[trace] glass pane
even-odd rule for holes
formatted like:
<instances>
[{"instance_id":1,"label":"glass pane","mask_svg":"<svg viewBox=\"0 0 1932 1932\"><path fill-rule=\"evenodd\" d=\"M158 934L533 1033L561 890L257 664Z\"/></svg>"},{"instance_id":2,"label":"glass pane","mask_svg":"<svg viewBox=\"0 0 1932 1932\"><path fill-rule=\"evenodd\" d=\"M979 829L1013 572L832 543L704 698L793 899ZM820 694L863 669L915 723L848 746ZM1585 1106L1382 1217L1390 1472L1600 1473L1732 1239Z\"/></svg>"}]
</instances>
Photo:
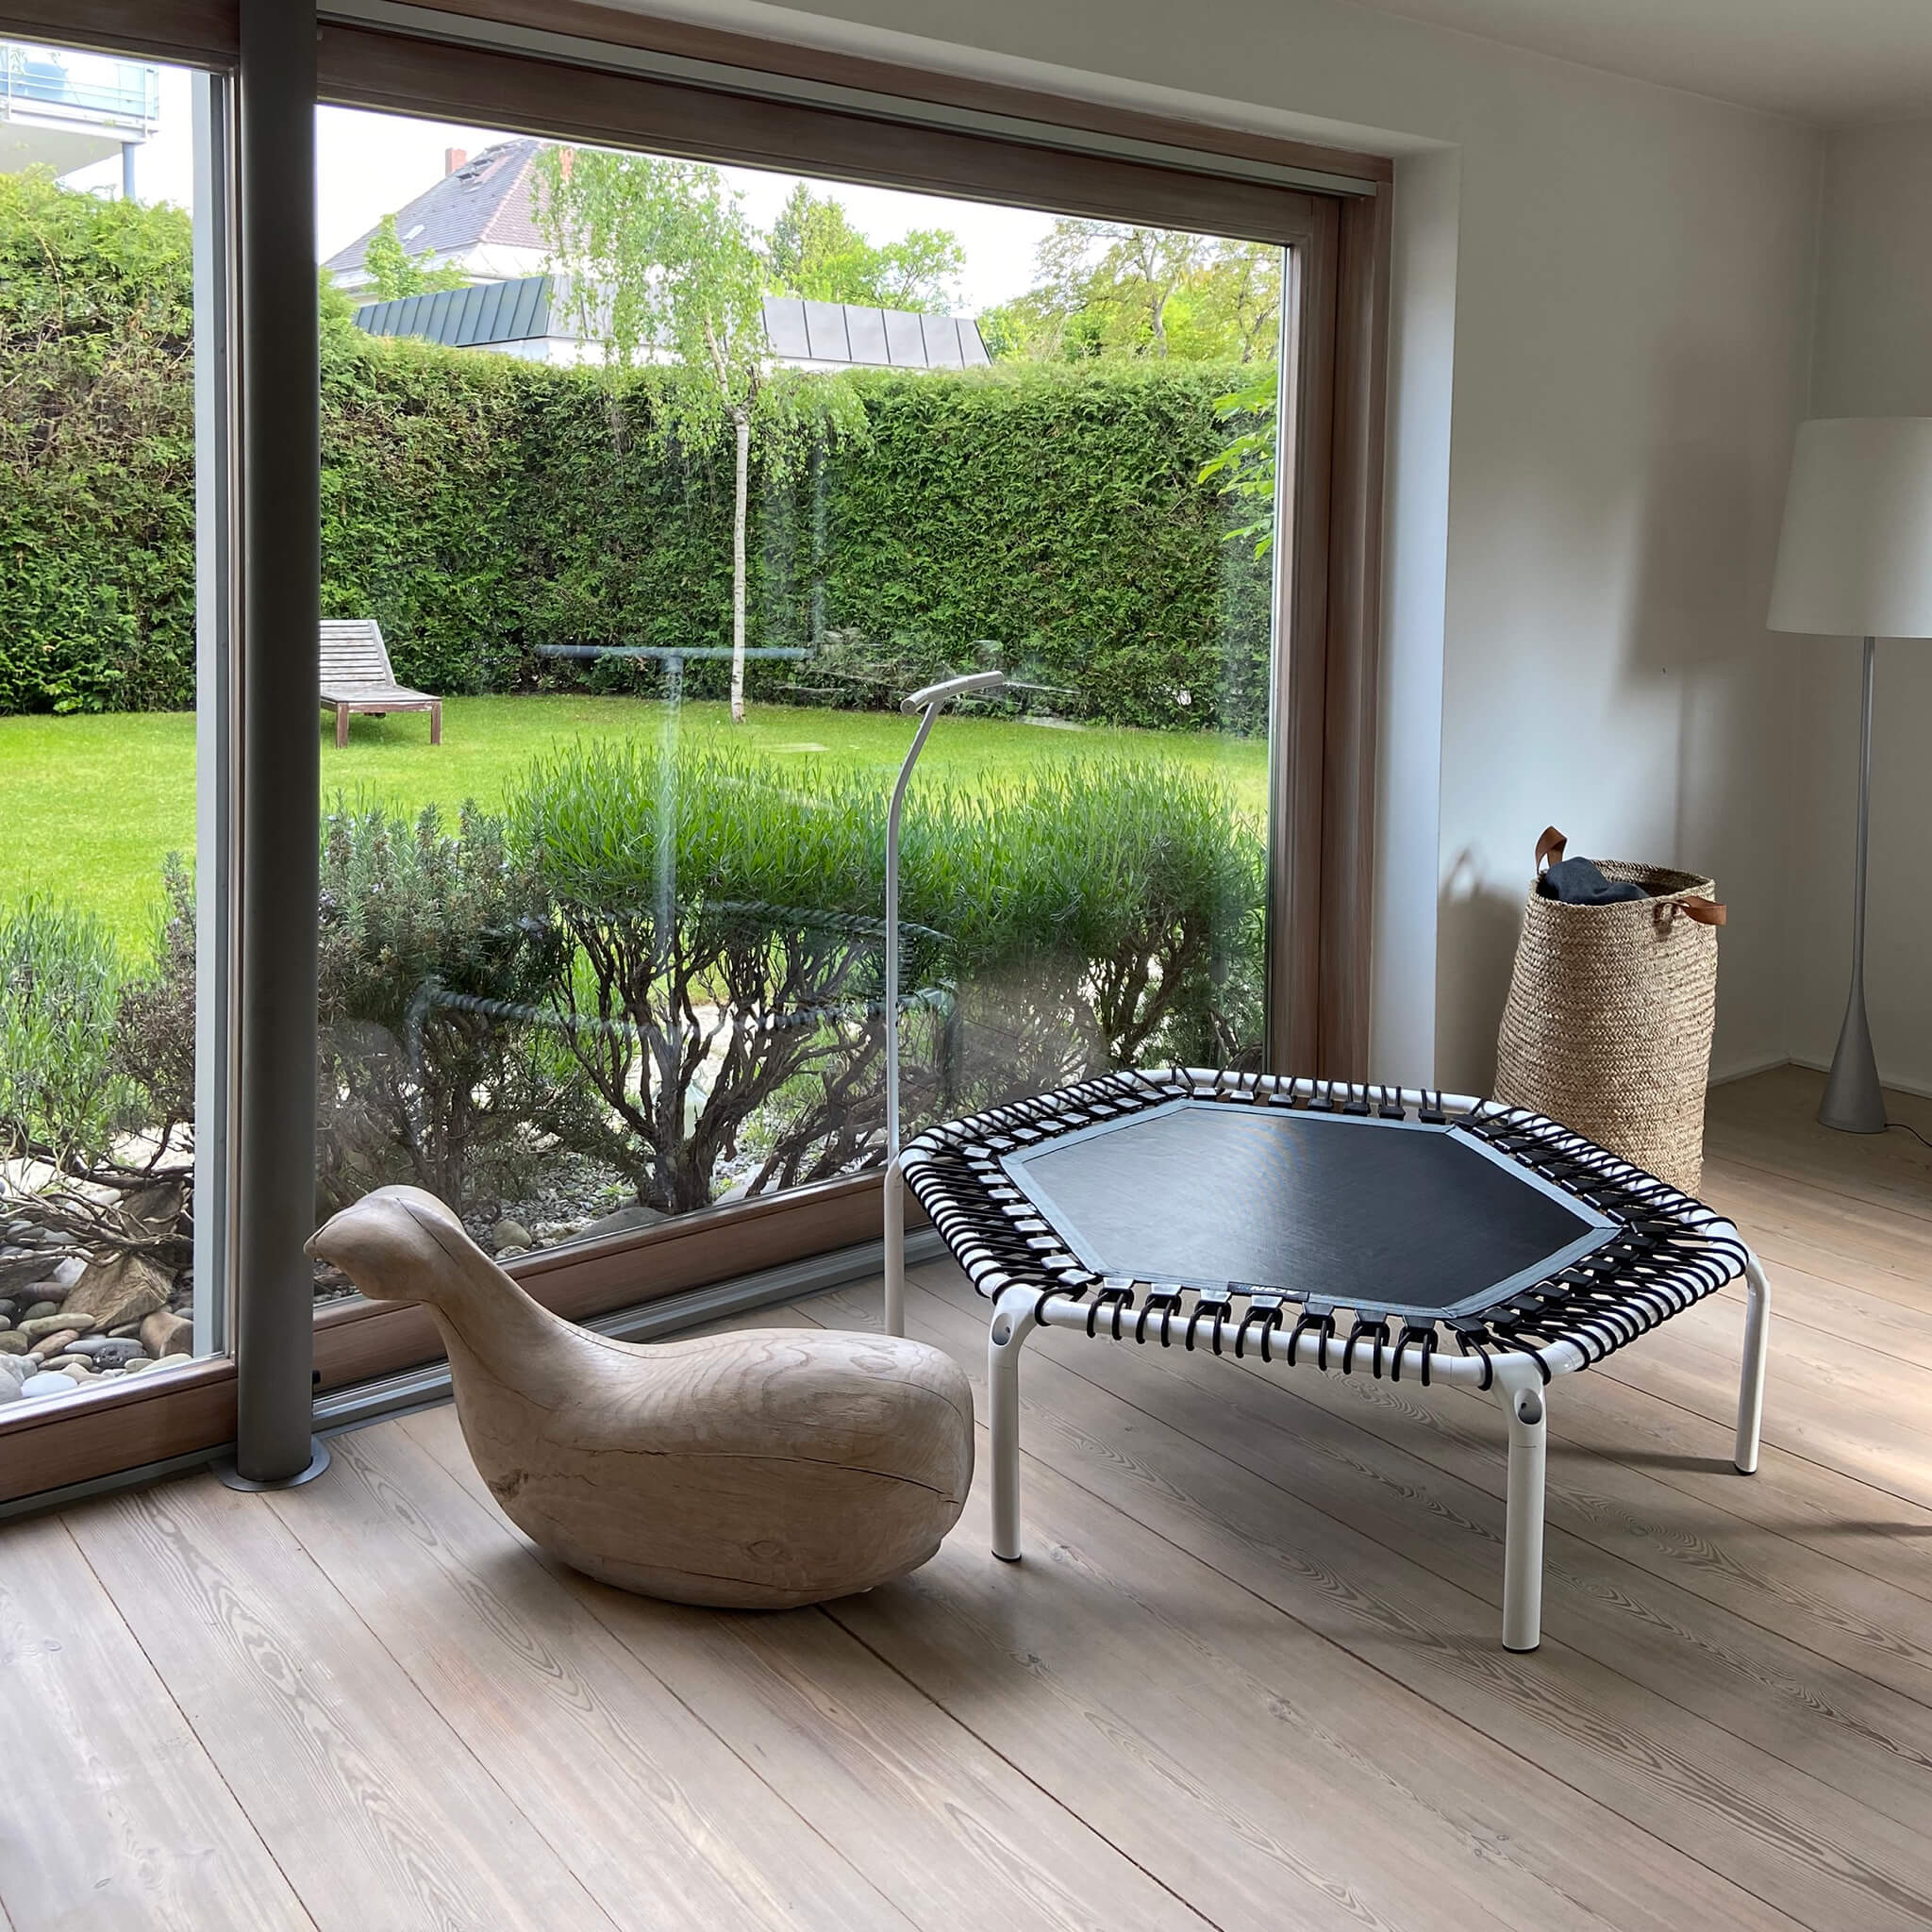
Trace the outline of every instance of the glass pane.
<instances>
[{"instance_id":1,"label":"glass pane","mask_svg":"<svg viewBox=\"0 0 1932 1932\"><path fill-rule=\"evenodd\" d=\"M212 80L185 71L37 45L0 45L0 1420L29 1403L71 1400L220 1348L218 1122L198 1119L199 1032L219 1039L219 1017L198 974L197 833L218 775L198 758L197 732L220 722L219 630L199 587L197 489L210 487L198 348L213 326L208 158L218 104Z\"/></svg>"},{"instance_id":2,"label":"glass pane","mask_svg":"<svg viewBox=\"0 0 1932 1932\"><path fill-rule=\"evenodd\" d=\"M997 669L1005 680L938 719L907 797L902 911L906 1126L1127 1063L1257 1063L1261 1047L1281 250L328 109L321 117L325 303L324 1206L397 1179L442 1193L496 1253L526 1251L849 1174L883 1160L886 1135L884 919L886 808L915 727L899 701L956 673Z\"/></svg>"}]
</instances>

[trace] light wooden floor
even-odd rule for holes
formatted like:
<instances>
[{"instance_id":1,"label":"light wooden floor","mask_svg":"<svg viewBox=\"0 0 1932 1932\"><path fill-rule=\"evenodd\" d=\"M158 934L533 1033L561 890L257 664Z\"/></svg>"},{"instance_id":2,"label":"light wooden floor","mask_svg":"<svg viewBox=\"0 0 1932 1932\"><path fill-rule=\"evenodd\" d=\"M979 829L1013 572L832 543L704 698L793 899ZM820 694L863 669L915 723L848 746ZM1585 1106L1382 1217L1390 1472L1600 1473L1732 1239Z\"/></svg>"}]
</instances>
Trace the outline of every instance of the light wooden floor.
<instances>
[{"instance_id":1,"label":"light wooden floor","mask_svg":"<svg viewBox=\"0 0 1932 1932\"><path fill-rule=\"evenodd\" d=\"M1715 1095L1707 1191L1761 1244L1777 1297L1762 1473L1744 1480L1727 1463L1740 1302L1718 1298L1554 1393L1544 1648L1524 1658L1497 1647L1503 1431L1485 1399L1359 1378L1283 1377L1205 1358L1040 1334L1027 1347L1027 1561L1015 1569L989 1558L984 1485L941 1557L909 1581L826 1609L761 1617L697 1613L625 1597L544 1565L481 1494L447 1408L338 1439L328 1478L281 1497L237 1496L203 1475L0 1529L0 1927L42 1928L1284 1928L1890 1932L1932 1922L1932 1157L1903 1136L1851 1141L1807 1124L1817 1077L1785 1071ZM927 1268L911 1297L911 1331L955 1353L979 1385L985 1315L950 1268ZM876 1320L873 1291L822 1296L777 1319L860 1326ZM1898 1102L1929 1133L1932 1104Z\"/></svg>"}]
</instances>

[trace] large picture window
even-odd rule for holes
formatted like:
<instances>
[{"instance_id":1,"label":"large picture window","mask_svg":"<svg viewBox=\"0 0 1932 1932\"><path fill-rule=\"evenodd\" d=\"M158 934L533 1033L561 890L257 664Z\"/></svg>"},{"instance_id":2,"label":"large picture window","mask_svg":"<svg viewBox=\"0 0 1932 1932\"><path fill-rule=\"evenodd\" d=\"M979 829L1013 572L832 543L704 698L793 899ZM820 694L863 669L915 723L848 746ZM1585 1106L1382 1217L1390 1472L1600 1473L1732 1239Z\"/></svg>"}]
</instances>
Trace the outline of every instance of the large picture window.
<instances>
[{"instance_id":1,"label":"large picture window","mask_svg":"<svg viewBox=\"0 0 1932 1932\"><path fill-rule=\"evenodd\" d=\"M907 692L968 670L1005 672L1007 690L945 720L908 802L902 899L908 1126L1115 1067L1170 1061L1260 1065L1266 1031L1269 785L1285 249L1239 238L944 198L341 109L324 116L324 282L325 775L320 1195L330 1204L395 1179L441 1192L500 1256L613 1235L877 1168L886 1126L882 956L886 807L911 728L897 708Z\"/></svg>"},{"instance_id":2,"label":"large picture window","mask_svg":"<svg viewBox=\"0 0 1932 1932\"><path fill-rule=\"evenodd\" d=\"M300 1470L313 1369L325 1392L440 1354L423 1311L370 1307L300 1248L315 1218L375 1185L429 1187L549 1305L579 1318L875 1239L886 1141L885 821L919 686L970 672L1002 682L940 719L907 798L900 927L905 1128L1111 1068L1177 1060L1347 1074L1362 1056L1388 169L1352 158L815 56L579 8L577 41L446 14L318 31L264 0L129 25L112 5L63 25L96 52L18 42L0 91L0 336L8 566L0 590L0 1356L1 1503L240 1439L244 1475Z\"/></svg>"}]
</instances>

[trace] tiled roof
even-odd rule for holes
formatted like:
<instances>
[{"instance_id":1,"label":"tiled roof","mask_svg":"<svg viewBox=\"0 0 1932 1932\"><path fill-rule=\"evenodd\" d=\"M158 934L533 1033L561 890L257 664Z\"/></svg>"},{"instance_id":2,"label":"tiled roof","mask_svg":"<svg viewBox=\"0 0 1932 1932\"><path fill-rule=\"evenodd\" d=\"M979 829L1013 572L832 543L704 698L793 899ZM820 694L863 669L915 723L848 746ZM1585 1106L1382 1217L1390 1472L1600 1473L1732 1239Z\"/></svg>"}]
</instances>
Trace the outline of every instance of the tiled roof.
<instances>
[{"instance_id":1,"label":"tiled roof","mask_svg":"<svg viewBox=\"0 0 1932 1932\"><path fill-rule=\"evenodd\" d=\"M541 250L546 244L537 226L533 198L536 183L534 163L545 142L523 137L480 151L396 212L397 235L410 257L456 255L484 242ZM332 273L346 273L363 266L366 248L375 230L372 228L324 264Z\"/></svg>"}]
</instances>

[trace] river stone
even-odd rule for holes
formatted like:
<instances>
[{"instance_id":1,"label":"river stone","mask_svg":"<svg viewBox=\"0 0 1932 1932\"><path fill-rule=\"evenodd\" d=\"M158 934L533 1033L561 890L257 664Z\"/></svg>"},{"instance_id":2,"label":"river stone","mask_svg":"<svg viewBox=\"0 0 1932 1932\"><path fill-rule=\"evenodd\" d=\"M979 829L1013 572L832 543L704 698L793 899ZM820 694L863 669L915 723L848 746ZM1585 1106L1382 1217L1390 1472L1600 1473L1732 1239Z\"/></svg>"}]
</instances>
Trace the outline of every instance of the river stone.
<instances>
[{"instance_id":1,"label":"river stone","mask_svg":"<svg viewBox=\"0 0 1932 1932\"><path fill-rule=\"evenodd\" d=\"M141 1324L140 1338L149 1356L158 1359L172 1356L185 1356L192 1351L193 1324L191 1319L163 1310L150 1314Z\"/></svg>"},{"instance_id":2,"label":"river stone","mask_svg":"<svg viewBox=\"0 0 1932 1932\"><path fill-rule=\"evenodd\" d=\"M0 1357L25 1357L31 1345L29 1340L15 1328L0 1332Z\"/></svg>"},{"instance_id":3,"label":"river stone","mask_svg":"<svg viewBox=\"0 0 1932 1932\"><path fill-rule=\"evenodd\" d=\"M22 1382L9 1375L0 1374L0 1405L7 1405L22 1399Z\"/></svg>"},{"instance_id":4,"label":"river stone","mask_svg":"<svg viewBox=\"0 0 1932 1932\"><path fill-rule=\"evenodd\" d=\"M65 1301L68 1314L92 1316L89 1327L106 1329L142 1319L166 1306L173 1277L142 1256L123 1253L89 1266Z\"/></svg>"},{"instance_id":5,"label":"river stone","mask_svg":"<svg viewBox=\"0 0 1932 1932\"><path fill-rule=\"evenodd\" d=\"M58 1398L77 1393L79 1385L68 1374L43 1371L28 1378L21 1385L21 1393L28 1399Z\"/></svg>"},{"instance_id":6,"label":"river stone","mask_svg":"<svg viewBox=\"0 0 1932 1932\"><path fill-rule=\"evenodd\" d=\"M496 1222L491 1230L490 1237L492 1246L499 1252L508 1247L525 1249L531 1245L532 1238L527 1229L512 1218L505 1217Z\"/></svg>"},{"instance_id":7,"label":"river stone","mask_svg":"<svg viewBox=\"0 0 1932 1932\"><path fill-rule=\"evenodd\" d=\"M594 1239L636 1230L650 1226L665 1218L662 1212L636 1202L586 1223L577 1231L578 1238Z\"/></svg>"},{"instance_id":8,"label":"river stone","mask_svg":"<svg viewBox=\"0 0 1932 1932\"><path fill-rule=\"evenodd\" d=\"M60 1303L43 1299L28 1304L21 1320L25 1321L60 1312Z\"/></svg>"},{"instance_id":9,"label":"river stone","mask_svg":"<svg viewBox=\"0 0 1932 1932\"><path fill-rule=\"evenodd\" d=\"M88 1259L85 1255L75 1253L64 1257L42 1281L35 1284L50 1293L67 1294L82 1280L88 1266Z\"/></svg>"},{"instance_id":10,"label":"river stone","mask_svg":"<svg viewBox=\"0 0 1932 1932\"><path fill-rule=\"evenodd\" d=\"M97 1337L87 1337L70 1345L68 1354L91 1361L97 1369L123 1368L136 1358L145 1359L145 1352L138 1340L118 1340Z\"/></svg>"},{"instance_id":11,"label":"river stone","mask_svg":"<svg viewBox=\"0 0 1932 1932\"><path fill-rule=\"evenodd\" d=\"M27 1337L31 1342L57 1332L71 1330L75 1336L89 1334L96 1325L93 1317L55 1308L52 1312L24 1319L17 1324L15 1331Z\"/></svg>"}]
</instances>

